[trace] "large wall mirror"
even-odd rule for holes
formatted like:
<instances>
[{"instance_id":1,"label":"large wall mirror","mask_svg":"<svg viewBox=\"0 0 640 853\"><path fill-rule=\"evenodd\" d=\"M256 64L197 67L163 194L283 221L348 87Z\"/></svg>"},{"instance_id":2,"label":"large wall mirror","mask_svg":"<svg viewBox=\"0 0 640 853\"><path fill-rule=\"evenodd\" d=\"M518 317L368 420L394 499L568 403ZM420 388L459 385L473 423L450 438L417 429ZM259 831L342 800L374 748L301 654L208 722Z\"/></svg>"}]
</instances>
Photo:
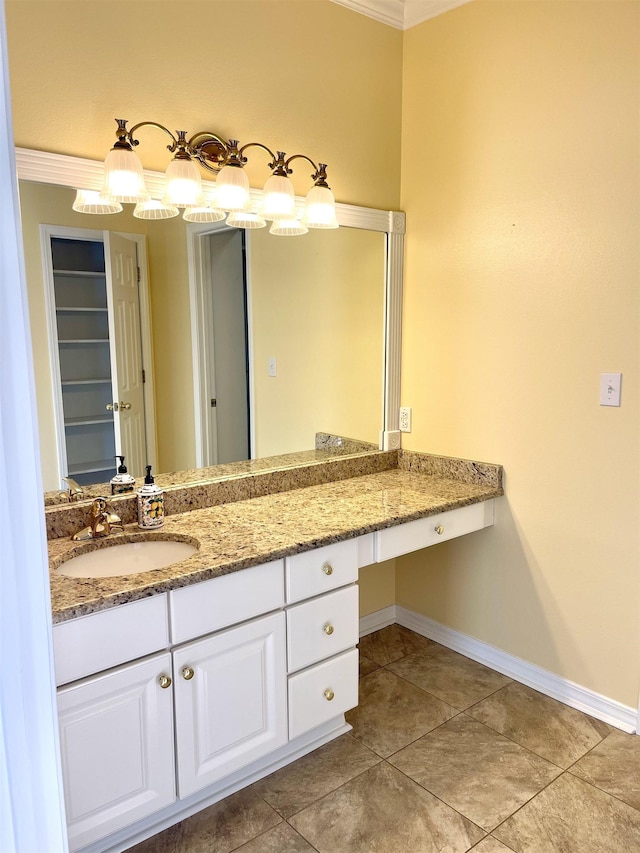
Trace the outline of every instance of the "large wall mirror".
<instances>
[{"instance_id":1,"label":"large wall mirror","mask_svg":"<svg viewBox=\"0 0 640 853\"><path fill-rule=\"evenodd\" d=\"M86 475L84 482L106 482L114 472L111 456L125 453L136 477L148 461L160 472L176 472L255 458L275 457L314 449L316 432L347 436L377 449L383 433L398 429L402 260L404 214L338 204L339 229L291 237L274 237L265 229L244 232L216 224L192 225L179 218L157 222L137 220L127 211L111 216L88 216L71 211L75 188L100 188L101 163L18 148L17 158L35 370L44 489L59 490L62 478L104 463L105 471ZM123 313L118 289L140 268L135 307ZM150 189L161 176L149 171L147 178ZM136 399L135 376L145 377Z\"/></svg>"}]
</instances>

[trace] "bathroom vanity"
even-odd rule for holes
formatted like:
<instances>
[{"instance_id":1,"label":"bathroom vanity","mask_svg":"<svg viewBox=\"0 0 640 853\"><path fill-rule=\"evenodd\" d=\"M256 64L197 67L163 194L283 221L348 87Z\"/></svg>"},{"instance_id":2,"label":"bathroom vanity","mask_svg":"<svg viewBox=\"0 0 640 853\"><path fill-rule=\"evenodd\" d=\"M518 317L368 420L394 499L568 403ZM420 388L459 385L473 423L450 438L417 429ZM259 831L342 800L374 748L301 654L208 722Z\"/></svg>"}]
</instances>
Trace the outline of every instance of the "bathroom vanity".
<instances>
[{"instance_id":1,"label":"bathroom vanity","mask_svg":"<svg viewBox=\"0 0 640 853\"><path fill-rule=\"evenodd\" d=\"M267 494L259 476L235 485L259 496L202 506L202 485L178 499L200 508L169 515L161 532L138 534L134 528L91 544L117 551L117 543L142 536L189 537L200 545L196 554L172 566L137 574L95 579L65 577L57 572L79 547L62 536L49 542L61 747L70 849L91 851L122 850L218 800L349 730L343 715L358 702L358 572L366 566L493 525L495 499L503 493L501 467L396 451L372 455L368 462L345 462L331 471L323 463L282 471ZM65 511L76 522L80 507L50 508L50 529L62 530Z\"/></svg>"}]
</instances>

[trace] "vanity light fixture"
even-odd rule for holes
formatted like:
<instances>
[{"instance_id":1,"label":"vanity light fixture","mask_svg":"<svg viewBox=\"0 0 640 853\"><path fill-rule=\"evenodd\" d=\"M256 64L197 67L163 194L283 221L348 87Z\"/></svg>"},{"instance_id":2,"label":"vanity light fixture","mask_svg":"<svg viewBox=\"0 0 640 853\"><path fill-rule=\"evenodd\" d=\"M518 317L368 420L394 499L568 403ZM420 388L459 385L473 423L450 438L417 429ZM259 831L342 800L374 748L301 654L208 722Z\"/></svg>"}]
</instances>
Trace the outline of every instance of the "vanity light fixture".
<instances>
[{"instance_id":1,"label":"vanity light fixture","mask_svg":"<svg viewBox=\"0 0 640 853\"><path fill-rule=\"evenodd\" d=\"M99 192L94 190L86 190L77 190L76 197L72 206L73 210L80 213L95 214L112 214L121 212L123 209L122 204L116 202L112 202L102 199Z\"/></svg>"},{"instance_id":2,"label":"vanity light fixture","mask_svg":"<svg viewBox=\"0 0 640 853\"><path fill-rule=\"evenodd\" d=\"M201 222L226 220L229 225L242 228L265 228L268 219L273 221L270 233L289 236L306 233L309 228L338 228L334 197L327 183L326 164L316 163L303 153L287 157L283 151L274 152L262 143L250 142L241 147L236 139L226 141L216 134L208 131L201 131L187 139L186 131L177 131L177 137L164 126L152 121L143 121L128 129L126 120L117 119L116 141L105 161L103 189L88 201L84 190L79 190L73 208L84 213L114 213L122 210L122 203L135 203L134 216L144 219L162 219L177 216L180 208L184 209L183 218L188 221ZM154 127L169 135L172 143L166 147L175 156L166 169L164 193L161 200L152 199L145 185L142 163L133 149L140 143L134 134L143 127ZM245 152L254 146L263 150L272 158L268 165L272 173L265 183L258 211L252 210L249 182L244 169L247 159ZM293 171L290 164L299 158L307 161L314 169L311 179L314 183L306 198L304 212L301 218L297 218L294 187L289 176ZM214 201L205 198L200 174L196 164L217 175Z\"/></svg>"}]
</instances>

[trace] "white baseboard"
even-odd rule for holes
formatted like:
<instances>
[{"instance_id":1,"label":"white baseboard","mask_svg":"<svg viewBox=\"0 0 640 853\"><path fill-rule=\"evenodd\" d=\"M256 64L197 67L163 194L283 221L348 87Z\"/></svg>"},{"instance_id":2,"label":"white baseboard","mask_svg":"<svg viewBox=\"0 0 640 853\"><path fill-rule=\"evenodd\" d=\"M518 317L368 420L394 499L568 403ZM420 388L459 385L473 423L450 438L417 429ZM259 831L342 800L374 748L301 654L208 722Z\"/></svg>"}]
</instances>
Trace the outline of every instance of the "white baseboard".
<instances>
[{"instance_id":1,"label":"white baseboard","mask_svg":"<svg viewBox=\"0 0 640 853\"><path fill-rule=\"evenodd\" d=\"M361 637L374 632L390 625L396 623L396 605L392 605L368 615L361 617L359 621L359 636Z\"/></svg>"},{"instance_id":2,"label":"white baseboard","mask_svg":"<svg viewBox=\"0 0 640 853\"><path fill-rule=\"evenodd\" d=\"M569 706L605 722L628 733L636 732L639 723L637 710L593 691L472 637L398 605L394 605L364 617L360 621L360 635L363 636L395 622L470 658ZM395 615L395 619L390 618L392 611Z\"/></svg>"}]
</instances>

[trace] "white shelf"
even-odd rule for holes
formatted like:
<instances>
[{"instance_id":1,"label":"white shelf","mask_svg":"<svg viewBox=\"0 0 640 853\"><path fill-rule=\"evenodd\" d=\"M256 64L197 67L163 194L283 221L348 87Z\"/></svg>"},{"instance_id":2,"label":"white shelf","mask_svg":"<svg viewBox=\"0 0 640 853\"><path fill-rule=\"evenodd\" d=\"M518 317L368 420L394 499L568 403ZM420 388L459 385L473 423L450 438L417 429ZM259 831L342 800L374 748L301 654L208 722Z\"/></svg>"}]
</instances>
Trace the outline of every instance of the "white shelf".
<instances>
[{"instance_id":1,"label":"white shelf","mask_svg":"<svg viewBox=\"0 0 640 853\"><path fill-rule=\"evenodd\" d=\"M101 278L105 278L106 273L104 272L74 270L54 269L54 276L58 275L63 276L82 277Z\"/></svg>"},{"instance_id":2,"label":"white shelf","mask_svg":"<svg viewBox=\"0 0 640 853\"><path fill-rule=\"evenodd\" d=\"M108 313L108 308L96 307L61 307L59 305L56 309L56 313Z\"/></svg>"},{"instance_id":3,"label":"white shelf","mask_svg":"<svg viewBox=\"0 0 640 853\"><path fill-rule=\"evenodd\" d=\"M70 418L66 418L64 422L65 428L99 424L113 424L113 417L105 413L104 415L100 414L93 416Z\"/></svg>"},{"instance_id":4,"label":"white shelf","mask_svg":"<svg viewBox=\"0 0 640 853\"><path fill-rule=\"evenodd\" d=\"M59 339L58 342L61 345L86 344L109 344L109 340L104 338L100 339Z\"/></svg>"},{"instance_id":5,"label":"white shelf","mask_svg":"<svg viewBox=\"0 0 640 853\"><path fill-rule=\"evenodd\" d=\"M84 474L95 473L106 471L115 471L115 465L113 459L103 459L101 460L90 461L83 463L69 464L69 476Z\"/></svg>"},{"instance_id":6,"label":"white shelf","mask_svg":"<svg viewBox=\"0 0 640 853\"><path fill-rule=\"evenodd\" d=\"M63 386L67 385L74 386L82 385L105 384L111 384L111 378L96 378L94 379L70 380L61 379L61 385Z\"/></svg>"}]
</instances>

